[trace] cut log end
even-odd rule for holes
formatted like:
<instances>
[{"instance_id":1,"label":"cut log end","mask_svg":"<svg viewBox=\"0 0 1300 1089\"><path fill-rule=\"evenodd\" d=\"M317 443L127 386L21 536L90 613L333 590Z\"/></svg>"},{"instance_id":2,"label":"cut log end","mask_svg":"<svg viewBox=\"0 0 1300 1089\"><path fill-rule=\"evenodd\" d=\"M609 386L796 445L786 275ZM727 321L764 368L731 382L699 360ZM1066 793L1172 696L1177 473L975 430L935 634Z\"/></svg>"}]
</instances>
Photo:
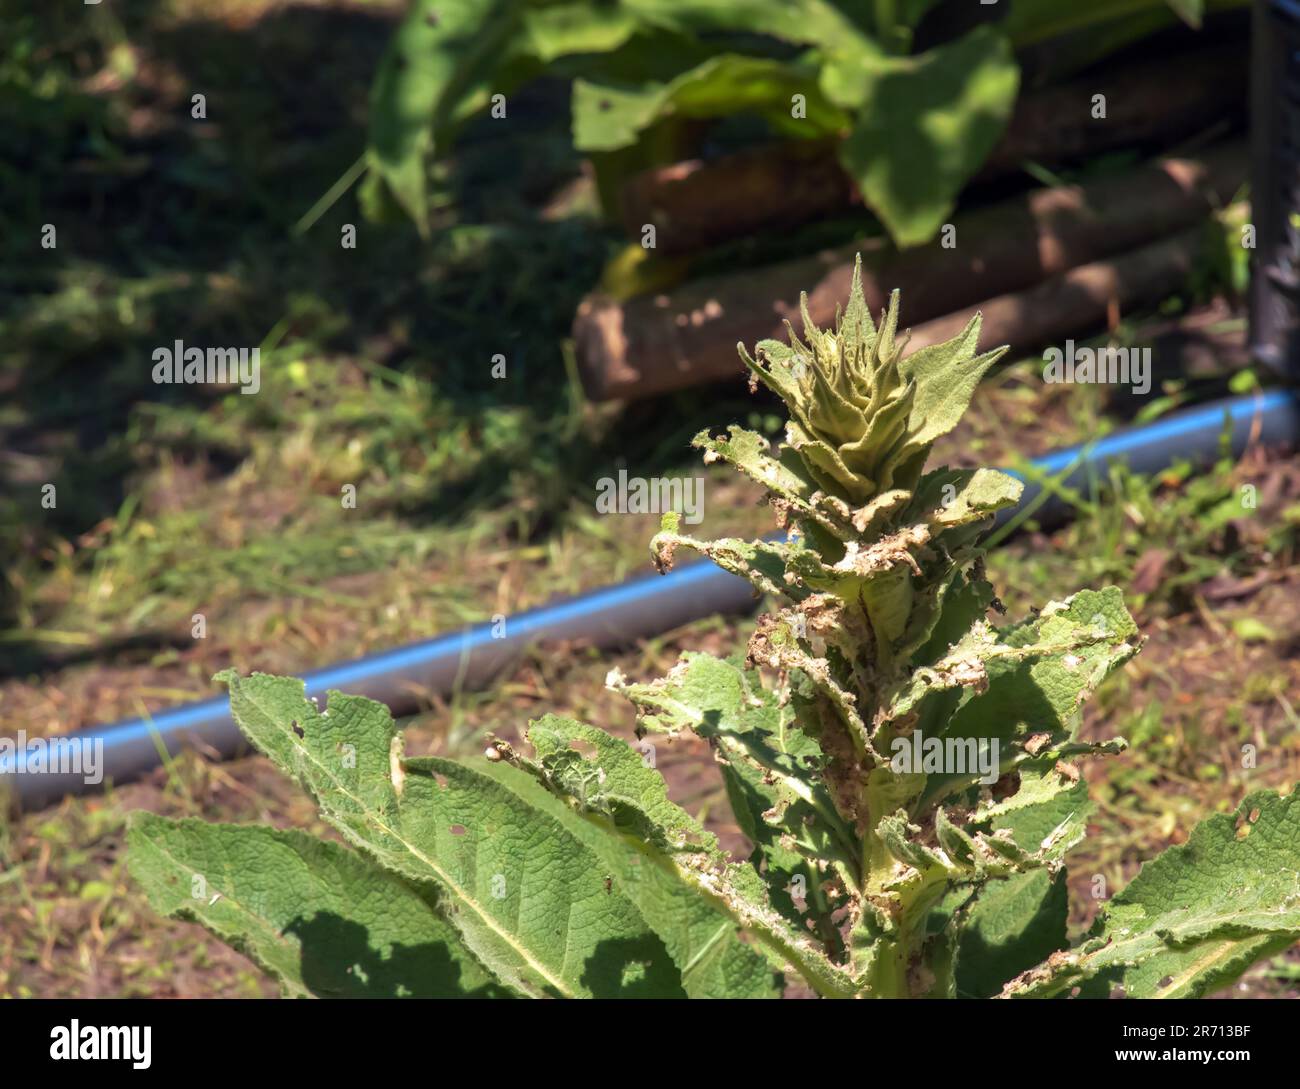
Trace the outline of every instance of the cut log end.
<instances>
[{"instance_id":1,"label":"cut log end","mask_svg":"<svg viewBox=\"0 0 1300 1089\"><path fill-rule=\"evenodd\" d=\"M572 331L580 377L588 397L597 401L616 399L623 395L622 390L635 390L641 381L641 372L628 362L627 340L624 331L624 308L608 296L596 295L584 299L578 307Z\"/></svg>"}]
</instances>

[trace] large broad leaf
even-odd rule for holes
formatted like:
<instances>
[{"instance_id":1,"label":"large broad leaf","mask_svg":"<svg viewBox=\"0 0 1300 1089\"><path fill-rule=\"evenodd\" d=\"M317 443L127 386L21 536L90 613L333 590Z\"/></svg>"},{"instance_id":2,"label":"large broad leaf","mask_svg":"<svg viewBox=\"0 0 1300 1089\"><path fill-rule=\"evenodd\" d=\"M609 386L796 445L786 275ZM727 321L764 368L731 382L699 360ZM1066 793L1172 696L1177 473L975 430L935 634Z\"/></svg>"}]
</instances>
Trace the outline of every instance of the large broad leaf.
<instances>
[{"instance_id":1,"label":"large broad leaf","mask_svg":"<svg viewBox=\"0 0 1300 1089\"><path fill-rule=\"evenodd\" d=\"M647 24L682 33L725 31L769 35L792 43L827 46L866 40L856 24L835 0L621 0L621 5Z\"/></svg>"},{"instance_id":2,"label":"large broad leaf","mask_svg":"<svg viewBox=\"0 0 1300 1089\"><path fill-rule=\"evenodd\" d=\"M855 179L866 203L878 214L899 246L916 245L932 238L951 211L959 190L988 156L1009 119L1018 90L1019 70L1006 37L991 27L980 27L959 39L912 57L885 57L871 52L846 54L832 59L823 73L823 85L832 101L857 111L857 120L840 153L845 170Z\"/></svg>"},{"instance_id":3,"label":"large broad leaf","mask_svg":"<svg viewBox=\"0 0 1300 1089\"><path fill-rule=\"evenodd\" d=\"M128 837L130 870L160 914L199 922L277 978L288 996L446 997L506 995L466 951L453 928L439 916L432 890L421 890L341 845L319 840L302 832L213 824L191 819L175 821L142 812L133 817Z\"/></svg>"},{"instance_id":4,"label":"large broad leaf","mask_svg":"<svg viewBox=\"0 0 1300 1089\"><path fill-rule=\"evenodd\" d=\"M578 813L590 817L593 823L580 835L614 872L623 875L620 883L683 969L683 986L692 997L769 997L777 994L772 973L761 956L738 938L736 924L713 908L683 876L703 868L725 874L729 863L713 836L668 797L665 779L631 746L597 728L559 716L549 715L531 723L527 734L537 753L536 771L553 790L575 802ZM667 865L642 865L645 859Z\"/></svg>"},{"instance_id":5,"label":"large broad leaf","mask_svg":"<svg viewBox=\"0 0 1300 1089\"><path fill-rule=\"evenodd\" d=\"M665 119L703 119L749 113L762 117L779 132L798 138L815 138L849 127L849 115L826 99L818 86L815 69L791 62L725 53L709 59L666 82L651 81L631 86L618 81L575 80L573 106L575 147L584 151L609 151L631 146L654 124ZM801 117L793 116L794 95L805 98Z\"/></svg>"},{"instance_id":6,"label":"large broad leaf","mask_svg":"<svg viewBox=\"0 0 1300 1089\"><path fill-rule=\"evenodd\" d=\"M372 89L368 157L371 168L424 233L428 228L426 175L436 139L446 138L455 125L483 107L494 93L505 93L540 70L521 16L523 4L517 0L415 0L405 20L398 28L377 73Z\"/></svg>"},{"instance_id":7,"label":"large broad leaf","mask_svg":"<svg viewBox=\"0 0 1300 1089\"><path fill-rule=\"evenodd\" d=\"M1133 36L1119 41L1128 41L1146 34L1154 27L1170 24L1177 19L1198 28L1206 6L1204 0L1092 0L1087 4L1063 4L1056 0L1014 0L1001 26L1018 49L1067 34L1084 31L1094 34L1106 31L1109 24L1134 27ZM1214 6L1229 7L1235 3L1220 3ZM1244 6L1245 0L1235 0L1236 6Z\"/></svg>"},{"instance_id":8,"label":"large broad leaf","mask_svg":"<svg viewBox=\"0 0 1300 1089\"><path fill-rule=\"evenodd\" d=\"M1300 793L1281 798L1269 791L1248 795L1234 815L1218 814L1197 825L1186 844L1172 848L1145 866L1098 919L1087 942L1071 953L1060 953L1007 985L1004 996L1051 996L1086 984L1085 994L1107 993L1118 985L1130 997L1198 997L1235 979L1252 963L1300 940Z\"/></svg>"},{"instance_id":9,"label":"large broad leaf","mask_svg":"<svg viewBox=\"0 0 1300 1089\"><path fill-rule=\"evenodd\" d=\"M771 34L788 42L826 47L863 39L851 21L825 0L626 0L615 6L575 0L415 0L382 61L372 89L368 156L373 180L386 187L423 232L428 230L426 173L432 156L444 148L459 124L485 107L492 94L507 93L566 57L586 58L582 71L588 74L618 72L626 79L644 50L637 48L637 39L646 39L662 63L677 62L675 73L701 60L710 49L693 40L696 34L722 31ZM808 92L813 125L815 87ZM665 37L677 39L670 49L663 48ZM743 94L746 87L733 84L729 89ZM818 116L836 112L826 104ZM681 64L685 54L694 54L694 60Z\"/></svg>"},{"instance_id":10,"label":"large broad leaf","mask_svg":"<svg viewBox=\"0 0 1300 1089\"><path fill-rule=\"evenodd\" d=\"M251 741L314 795L326 820L380 864L410 880L436 883L446 917L475 958L507 985L528 996L683 996L680 968L598 854L566 824L566 810L525 771L481 760L460 763L434 758L406 761L388 709L372 700L334 693L325 712L306 699L302 681L257 675L244 679L227 671L233 714Z\"/></svg>"},{"instance_id":11,"label":"large broad leaf","mask_svg":"<svg viewBox=\"0 0 1300 1089\"><path fill-rule=\"evenodd\" d=\"M702 895L700 886L684 878L697 872L687 864L655 865L666 860L652 845L614 835L593 812L570 808L555 794L540 790L531 799L539 812L549 815L597 860L607 896L616 890L630 902L667 951L680 972L680 991L684 996L702 998L739 997L774 997L779 991L775 975L763 955L739 939L737 923ZM485 774L517 786L521 773L516 768L484 764ZM640 757L620 741L574 722L573 727L602 734L640 764ZM633 979L645 962L633 957L621 969ZM613 781L625 778L615 770L608 773ZM607 752L600 762L615 768ZM551 723L568 722L551 716ZM588 800L597 800L587 787Z\"/></svg>"}]
</instances>

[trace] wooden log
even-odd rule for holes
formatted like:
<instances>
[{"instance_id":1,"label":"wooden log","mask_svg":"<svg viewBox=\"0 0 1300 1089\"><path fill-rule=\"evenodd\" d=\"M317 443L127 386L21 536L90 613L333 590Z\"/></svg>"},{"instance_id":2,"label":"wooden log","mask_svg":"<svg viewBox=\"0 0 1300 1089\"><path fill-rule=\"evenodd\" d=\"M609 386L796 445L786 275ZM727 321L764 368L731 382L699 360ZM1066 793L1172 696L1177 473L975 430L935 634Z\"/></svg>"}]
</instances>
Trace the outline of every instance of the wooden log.
<instances>
[{"instance_id":1,"label":"wooden log","mask_svg":"<svg viewBox=\"0 0 1300 1089\"><path fill-rule=\"evenodd\" d=\"M860 202L855 185L839 164L836 140L790 141L748 149L710 161L690 160L639 173L628 180L621 193L622 224L629 237L640 238L644 224L656 226L656 250L667 255L692 252L726 240L759 231L792 228Z\"/></svg>"},{"instance_id":2,"label":"wooden log","mask_svg":"<svg viewBox=\"0 0 1300 1089\"><path fill-rule=\"evenodd\" d=\"M1246 106L1246 44L1235 42L1164 59L1145 67L1126 66L1022 95L1005 132L975 180L990 181L1017 171L1028 160L1051 166L1112 150L1155 144L1166 147L1199 131L1218 119L1241 114ZM855 186L839 165L835 139L766 145L705 162L694 159L643 172L628 180L621 195L621 217L629 237L640 238L644 224L656 225L656 249L663 254L687 253L762 230L787 229L843 210L860 201ZM1093 117L1093 95L1106 95L1106 118Z\"/></svg>"},{"instance_id":3,"label":"wooden log","mask_svg":"<svg viewBox=\"0 0 1300 1089\"><path fill-rule=\"evenodd\" d=\"M673 292L621 302L596 294L580 304L574 326L577 359L587 394L593 400L645 397L737 374L737 343L782 336L786 318L798 323L798 289L808 287L810 316L820 325L830 324L848 295L854 254L863 254L865 295L873 311L882 308L893 288L902 289L905 321L916 324L965 309L985 299L1023 290L1070 269L1137 248L1192 225L1229 200L1248 174L1246 147L1235 142L1212 150L1199 160L1161 159L1126 174L1100 178L1085 185L1041 189L958 220L954 249L937 243L899 253L879 240L856 243L790 262L686 284Z\"/></svg>"},{"instance_id":4,"label":"wooden log","mask_svg":"<svg viewBox=\"0 0 1300 1089\"><path fill-rule=\"evenodd\" d=\"M914 326L909 343L910 350L947 340L961 332L976 309L982 314L980 342L981 351L1008 344L1013 355L1034 351L1067 337L1104 328L1111 316L1134 306L1153 302L1184 288L1204 237L1199 225L1124 254L1073 268L1030 288L983 301L977 306Z\"/></svg>"}]
</instances>

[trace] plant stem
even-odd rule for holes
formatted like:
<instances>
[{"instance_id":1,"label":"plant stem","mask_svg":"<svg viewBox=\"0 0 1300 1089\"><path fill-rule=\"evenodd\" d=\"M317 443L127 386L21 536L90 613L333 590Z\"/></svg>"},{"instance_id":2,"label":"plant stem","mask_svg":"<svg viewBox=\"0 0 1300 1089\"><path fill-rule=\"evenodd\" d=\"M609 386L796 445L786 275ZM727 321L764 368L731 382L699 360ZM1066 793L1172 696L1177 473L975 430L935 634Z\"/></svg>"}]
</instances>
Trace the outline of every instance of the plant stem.
<instances>
[{"instance_id":1,"label":"plant stem","mask_svg":"<svg viewBox=\"0 0 1300 1089\"><path fill-rule=\"evenodd\" d=\"M898 53L899 36L897 22L896 0L874 0L874 19L876 31L880 44L885 51L891 54Z\"/></svg>"}]
</instances>

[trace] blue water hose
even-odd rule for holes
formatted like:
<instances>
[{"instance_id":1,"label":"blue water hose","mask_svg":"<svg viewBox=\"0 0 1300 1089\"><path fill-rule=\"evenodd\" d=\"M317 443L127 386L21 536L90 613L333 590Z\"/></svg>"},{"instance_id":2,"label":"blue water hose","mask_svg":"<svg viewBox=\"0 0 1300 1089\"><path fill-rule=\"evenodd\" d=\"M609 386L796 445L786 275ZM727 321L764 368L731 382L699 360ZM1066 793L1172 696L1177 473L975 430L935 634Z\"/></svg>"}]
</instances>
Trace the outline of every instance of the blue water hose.
<instances>
[{"instance_id":1,"label":"blue water hose","mask_svg":"<svg viewBox=\"0 0 1300 1089\"><path fill-rule=\"evenodd\" d=\"M307 695L323 699L331 689L378 698L400 712L415 709L420 692L446 694L482 687L538 644L580 640L599 647L614 647L661 633L709 615L741 612L753 606L755 595L748 582L705 561L680 565L666 575L648 574L489 623L312 671L305 676ZM1107 462L1122 460L1136 473L1156 473L1180 458L1203 463L1216 455L1226 427L1230 429L1232 452L1239 455L1251 441L1272 445L1300 438L1300 396L1279 390L1234 398L1184 410L1150 424L1123 429L1094 442L1061 450L1034 460L1019 508L1002 512L1004 519L1040 499L1039 475L1056 478L1062 487L1085 489L1091 477L1104 476ZM143 717L66 734L67 741L99 752L98 770L105 782L123 783L148 771L189 744L227 758L247 749L231 716L228 696L220 696ZM0 744L0 785L22 809L34 809L68 795L93 789L85 770L51 770L48 750L40 774L28 773L29 747ZM1054 495L1033 511L1039 521L1068 512Z\"/></svg>"}]
</instances>

